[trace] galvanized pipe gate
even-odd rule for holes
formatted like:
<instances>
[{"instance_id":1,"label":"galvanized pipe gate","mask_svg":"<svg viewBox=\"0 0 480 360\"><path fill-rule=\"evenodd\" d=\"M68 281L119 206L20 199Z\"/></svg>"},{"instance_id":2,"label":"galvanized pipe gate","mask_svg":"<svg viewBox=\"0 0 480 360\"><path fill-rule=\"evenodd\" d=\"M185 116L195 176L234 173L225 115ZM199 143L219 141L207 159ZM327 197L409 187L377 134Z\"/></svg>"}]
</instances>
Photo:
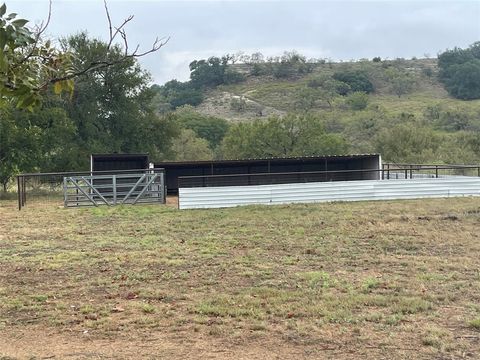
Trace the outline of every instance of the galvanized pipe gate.
<instances>
[{"instance_id":1,"label":"galvanized pipe gate","mask_svg":"<svg viewBox=\"0 0 480 360\"><path fill-rule=\"evenodd\" d=\"M137 173L102 175L80 176L67 176L63 179L64 207L97 206L103 204L113 206L119 204L158 203L165 203L164 171L159 171L149 170L142 173Z\"/></svg>"}]
</instances>

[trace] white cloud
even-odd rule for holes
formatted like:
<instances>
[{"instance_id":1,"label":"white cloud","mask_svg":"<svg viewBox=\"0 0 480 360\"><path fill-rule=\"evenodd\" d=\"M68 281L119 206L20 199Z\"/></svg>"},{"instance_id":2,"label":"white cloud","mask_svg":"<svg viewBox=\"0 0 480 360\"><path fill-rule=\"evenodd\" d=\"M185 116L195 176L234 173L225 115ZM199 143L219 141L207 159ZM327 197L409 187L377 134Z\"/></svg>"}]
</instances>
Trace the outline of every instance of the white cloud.
<instances>
[{"instance_id":1,"label":"white cloud","mask_svg":"<svg viewBox=\"0 0 480 360\"><path fill-rule=\"evenodd\" d=\"M136 16L127 29L131 45L141 44L142 48L148 48L156 36L172 35L170 42L157 53L141 59L142 65L152 73L156 82L162 83L174 78L185 81L189 76L188 64L193 60L242 51L246 53L261 52L267 56L280 55L283 51L294 49L308 57L326 57L346 60L377 56L385 58L421 56L425 53L435 54L447 48L467 46L480 38L480 1L433 0L415 1L397 0L385 1L253 1L168 1L140 0L132 1L108 0L109 6L114 22L118 23L131 13ZM54 0L52 21L48 31L54 38L86 30L95 37L107 38L108 30L102 1ZM17 12L23 17L38 21L45 18L48 7L48 0L28 0L20 1L10 0L7 5L10 10Z\"/></svg>"}]
</instances>

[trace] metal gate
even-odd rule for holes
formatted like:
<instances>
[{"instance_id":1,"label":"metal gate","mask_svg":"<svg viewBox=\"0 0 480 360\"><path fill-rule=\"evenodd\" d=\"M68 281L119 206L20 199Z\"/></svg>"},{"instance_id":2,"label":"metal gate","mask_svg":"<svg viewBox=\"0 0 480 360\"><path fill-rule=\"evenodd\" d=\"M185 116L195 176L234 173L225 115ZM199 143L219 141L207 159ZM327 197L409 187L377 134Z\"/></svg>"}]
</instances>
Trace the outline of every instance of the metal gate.
<instances>
[{"instance_id":1,"label":"metal gate","mask_svg":"<svg viewBox=\"0 0 480 360\"><path fill-rule=\"evenodd\" d=\"M68 176L63 178L64 207L69 207L92 206L107 205L149 203L165 203L164 171L157 171L149 170L142 173L134 173L103 175L79 176Z\"/></svg>"}]
</instances>

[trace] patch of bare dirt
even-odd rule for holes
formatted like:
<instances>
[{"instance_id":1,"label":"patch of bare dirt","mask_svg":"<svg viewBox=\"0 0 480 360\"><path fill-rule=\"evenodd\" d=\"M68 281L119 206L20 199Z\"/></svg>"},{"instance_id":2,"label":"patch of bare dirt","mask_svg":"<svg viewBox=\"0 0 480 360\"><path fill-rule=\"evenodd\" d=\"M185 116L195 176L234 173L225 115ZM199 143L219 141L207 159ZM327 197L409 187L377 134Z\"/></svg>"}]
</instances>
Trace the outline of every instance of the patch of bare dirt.
<instances>
[{"instance_id":1,"label":"patch of bare dirt","mask_svg":"<svg viewBox=\"0 0 480 360\"><path fill-rule=\"evenodd\" d=\"M96 338L88 333L57 333L49 328L35 327L30 327L13 332L0 331L0 359L135 359L237 359L241 360L306 359L351 359L353 353L364 359L407 359L417 350L413 347L409 348L392 348L375 345L355 347L355 339L348 340L344 343L331 344L320 342L304 345L299 339L296 345L280 337L276 338L254 337L228 342L221 338L214 337L199 333L194 335L178 333L176 337L160 331L146 331L120 335L116 337L104 338ZM325 333L327 337L332 334Z\"/></svg>"},{"instance_id":2,"label":"patch of bare dirt","mask_svg":"<svg viewBox=\"0 0 480 360\"><path fill-rule=\"evenodd\" d=\"M220 92L222 93L212 95L199 105L196 109L198 112L206 115L217 116L232 121L243 121L255 118L266 118L273 115L285 115L285 112L276 109L270 106L267 106L255 101L244 95L240 96L229 92Z\"/></svg>"}]
</instances>

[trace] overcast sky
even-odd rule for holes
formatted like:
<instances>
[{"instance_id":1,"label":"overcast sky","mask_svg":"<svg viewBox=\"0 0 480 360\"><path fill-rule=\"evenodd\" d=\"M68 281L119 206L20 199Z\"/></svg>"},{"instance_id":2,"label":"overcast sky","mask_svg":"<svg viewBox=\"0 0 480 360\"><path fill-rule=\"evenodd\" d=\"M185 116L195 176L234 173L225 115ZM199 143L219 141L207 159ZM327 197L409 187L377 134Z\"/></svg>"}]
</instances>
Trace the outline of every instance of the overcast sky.
<instances>
[{"instance_id":1,"label":"overcast sky","mask_svg":"<svg viewBox=\"0 0 480 360\"><path fill-rule=\"evenodd\" d=\"M189 74L188 65L192 60L242 51L250 53L259 51L268 56L279 55L286 50L296 50L305 56L346 60L379 56L383 58L435 56L439 51L456 46L465 47L480 39L480 0L407 1L403 0L364 1L360 0L342 1L292 1L282 0L258 1L252 0L218 1L108 0L113 22L119 25L129 14L136 16L127 28L130 46L139 43L143 49L147 49L156 37L171 36L168 44L159 51L140 60L143 66L152 74L154 81L160 84L172 79L187 80ZM85 30L91 35L105 39L109 33L102 0L53 0L52 19L48 31L50 36L56 38ZM6 0L8 11L16 13L36 23L47 16L48 0Z\"/></svg>"}]
</instances>

